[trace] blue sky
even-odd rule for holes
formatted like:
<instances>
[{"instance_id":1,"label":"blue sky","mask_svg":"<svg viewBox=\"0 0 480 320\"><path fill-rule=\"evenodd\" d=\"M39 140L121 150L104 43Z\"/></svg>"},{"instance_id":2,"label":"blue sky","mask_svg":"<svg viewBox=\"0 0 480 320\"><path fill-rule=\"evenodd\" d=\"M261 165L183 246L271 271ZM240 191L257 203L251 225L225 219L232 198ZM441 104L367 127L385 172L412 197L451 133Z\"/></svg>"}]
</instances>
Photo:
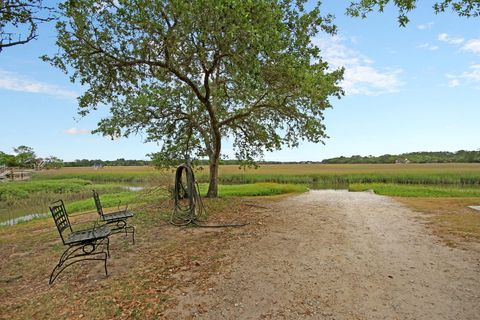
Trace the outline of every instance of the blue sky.
<instances>
[{"instance_id":1,"label":"blue sky","mask_svg":"<svg viewBox=\"0 0 480 320\"><path fill-rule=\"evenodd\" d=\"M334 67L344 66L346 70L343 86L347 94L340 100L332 99L333 108L326 112L325 122L329 138L322 144L303 143L297 148L266 154L265 160L289 161L318 160L343 155L376 155L414 151L437 151L476 150L480 148L480 19L466 19L451 13L435 15L431 7L432 1L421 1L421 6L409 16L411 21L406 28L398 27L395 10L389 7L383 14L373 13L365 20L347 17L342 14L350 1L323 1L322 12L336 14L335 22L339 31L337 36L320 35L314 40L322 50L322 56ZM147 159L146 154L157 151L160 147L154 143L144 144L142 135L112 140L102 136L89 134L101 117L108 114L106 107L81 119L76 113L77 104L75 97L82 93L82 87L69 82L68 76L37 58L43 54L56 53L54 26L41 26L39 39L26 45L7 48L0 54L0 151L11 153L14 146L25 145L33 147L39 156L55 155L67 161L84 158L93 159ZM232 145L225 140L223 153L232 155Z\"/></svg>"}]
</instances>

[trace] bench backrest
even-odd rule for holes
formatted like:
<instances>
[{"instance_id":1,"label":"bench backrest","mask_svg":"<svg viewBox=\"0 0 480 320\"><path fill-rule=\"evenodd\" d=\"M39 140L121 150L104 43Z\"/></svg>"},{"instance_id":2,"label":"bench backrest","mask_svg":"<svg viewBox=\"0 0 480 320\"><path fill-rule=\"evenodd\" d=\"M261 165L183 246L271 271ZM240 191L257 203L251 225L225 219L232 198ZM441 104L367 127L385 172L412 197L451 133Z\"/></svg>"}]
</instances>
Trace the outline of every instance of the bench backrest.
<instances>
[{"instance_id":1,"label":"bench backrest","mask_svg":"<svg viewBox=\"0 0 480 320\"><path fill-rule=\"evenodd\" d=\"M96 208L97 210L97 212L102 218L104 214L103 211L103 210L98 193L94 190L92 190L93 194L93 196Z\"/></svg>"},{"instance_id":2,"label":"bench backrest","mask_svg":"<svg viewBox=\"0 0 480 320\"><path fill-rule=\"evenodd\" d=\"M64 231L68 229L72 232L71 224L70 223L66 209L62 200L57 200L59 201L54 202L49 208L56 225L58 231L62 240L62 241L65 246L65 240L63 235Z\"/></svg>"}]
</instances>

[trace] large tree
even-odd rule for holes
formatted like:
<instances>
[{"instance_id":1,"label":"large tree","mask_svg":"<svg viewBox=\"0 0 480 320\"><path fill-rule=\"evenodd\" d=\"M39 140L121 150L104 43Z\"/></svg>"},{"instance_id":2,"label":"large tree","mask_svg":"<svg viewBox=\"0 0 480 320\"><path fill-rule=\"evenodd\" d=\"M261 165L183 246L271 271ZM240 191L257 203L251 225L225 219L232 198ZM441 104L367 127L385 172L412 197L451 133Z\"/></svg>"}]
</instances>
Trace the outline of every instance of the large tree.
<instances>
[{"instance_id":1,"label":"large tree","mask_svg":"<svg viewBox=\"0 0 480 320\"><path fill-rule=\"evenodd\" d=\"M23 145L13 149L16 155L16 159L17 165L24 168L29 167L34 167L36 160L36 156L34 150L30 147Z\"/></svg>"},{"instance_id":2,"label":"large tree","mask_svg":"<svg viewBox=\"0 0 480 320\"><path fill-rule=\"evenodd\" d=\"M70 0L60 6L64 20L58 24L58 44L62 51L58 55L45 59L70 74L72 81L78 80L87 89L79 101L79 113L84 115L102 105L110 105L110 117L101 120L96 131L113 137L141 132L146 134L146 141L160 141L162 146L158 158L165 161L182 158L186 155L197 157L207 156L209 160L210 183L207 195L214 198L217 194L217 179L223 139L229 137L233 141L237 158L244 161L253 161L265 152L298 145L301 140L320 142L325 138L323 119L323 111L330 106L329 97L341 97L342 91L338 84L342 77L343 70L330 70L326 62L321 59L319 50L312 42L312 37L321 31L334 33L331 16L321 16L319 6L307 11L303 8L304 1L276 0L177 0L173 1L163 0Z\"/></svg>"},{"instance_id":3,"label":"large tree","mask_svg":"<svg viewBox=\"0 0 480 320\"><path fill-rule=\"evenodd\" d=\"M53 14L53 7L46 6L42 0L0 0L0 52L7 47L24 44L36 39L38 35L37 32L39 24L53 20L55 18Z\"/></svg>"},{"instance_id":4,"label":"large tree","mask_svg":"<svg viewBox=\"0 0 480 320\"><path fill-rule=\"evenodd\" d=\"M373 11L383 12L386 6L390 4L398 8L399 12L398 17L398 21L401 26L405 26L409 21L408 15L410 11L416 9L419 0L358 0L351 3L351 4L347 9L347 14L352 16L365 18ZM436 14L443 12L449 9L461 16L466 17L480 17L480 0L442 0L434 3L433 9Z\"/></svg>"}]
</instances>

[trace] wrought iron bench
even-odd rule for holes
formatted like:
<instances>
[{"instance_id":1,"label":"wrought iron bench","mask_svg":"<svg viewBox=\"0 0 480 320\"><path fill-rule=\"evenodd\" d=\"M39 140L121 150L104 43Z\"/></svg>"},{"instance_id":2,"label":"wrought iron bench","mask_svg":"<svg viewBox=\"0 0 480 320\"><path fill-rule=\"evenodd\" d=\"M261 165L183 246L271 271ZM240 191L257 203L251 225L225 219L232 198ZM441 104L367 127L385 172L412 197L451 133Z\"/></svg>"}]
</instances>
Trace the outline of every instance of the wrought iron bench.
<instances>
[{"instance_id":1,"label":"wrought iron bench","mask_svg":"<svg viewBox=\"0 0 480 320\"><path fill-rule=\"evenodd\" d=\"M134 216L133 212L126 210L128 209L128 205L121 211L118 205L118 211L108 213L104 213L103 209L98 193L94 190L92 190L93 196L97 211L100 216L101 221L105 222L108 225L112 225L111 230L112 234L116 233L125 232L125 235L130 232L132 235L132 239L133 245L135 242L135 227L128 224L128 219Z\"/></svg>"},{"instance_id":2,"label":"wrought iron bench","mask_svg":"<svg viewBox=\"0 0 480 320\"><path fill-rule=\"evenodd\" d=\"M61 272L71 265L78 262L88 260L104 260L105 275L108 276L107 265L106 263L109 256L109 242L110 228L106 225L75 231L72 229L64 203L61 199L51 204L49 208L61 238L64 245L68 247L61 256L58 263L54 268L50 276L49 284L52 284Z\"/></svg>"}]
</instances>

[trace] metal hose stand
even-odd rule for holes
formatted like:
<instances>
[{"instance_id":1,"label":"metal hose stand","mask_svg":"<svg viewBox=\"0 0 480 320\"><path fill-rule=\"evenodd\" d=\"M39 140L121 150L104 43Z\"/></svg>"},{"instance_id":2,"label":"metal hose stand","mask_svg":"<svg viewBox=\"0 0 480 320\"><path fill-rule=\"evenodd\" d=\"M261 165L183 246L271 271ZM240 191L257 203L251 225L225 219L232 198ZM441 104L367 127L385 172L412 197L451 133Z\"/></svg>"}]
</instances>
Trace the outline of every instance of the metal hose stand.
<instances>
[{"instance_id":1,"label":"metal hose stand","mask_svg":"<svg viewBox=\"0 0 480 320\"><path fill-rule=\"evenodd\" d=\"M198 188L196 184L192 168L187 164L183 164L177 167L175 174L174 206L174 210L171 217L171 223L176 226L184 226L194 224L199 218L203 212L203 205L200 198ZM185 172L186 184L185 186L182 180L182 177Z\"/></svg>"},{"instance_id":2,"label":"metal hose stand","mask_svg":"<svg viewBox=\"0 0 480 320\"><path fill-rule=\"evenodd\" d=\"M176 226L183 226L194 225L200 227L207 227L211 228L220 227L238 227L247 225L247 223L239 224L230 224L208 225L202 223L201 218L205 218L206 211L200 195L198 183L195 180L194 174L191 166L188 164L183 164L177 167L175 174L174 205L174 209L171 216L170 223ZM182 177L185 172L186 186L183 184Z\"/></svg>"}]
</instances>

